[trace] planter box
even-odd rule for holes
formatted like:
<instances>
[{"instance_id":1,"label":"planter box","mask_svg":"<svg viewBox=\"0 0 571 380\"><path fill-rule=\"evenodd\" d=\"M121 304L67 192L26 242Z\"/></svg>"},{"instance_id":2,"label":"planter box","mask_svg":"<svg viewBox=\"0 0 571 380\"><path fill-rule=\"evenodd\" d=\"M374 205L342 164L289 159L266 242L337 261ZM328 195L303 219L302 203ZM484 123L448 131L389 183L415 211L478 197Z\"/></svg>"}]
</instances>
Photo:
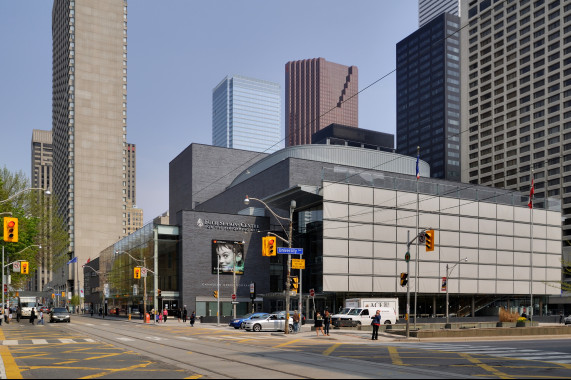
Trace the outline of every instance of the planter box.
<instances>
[{"instance_id":1,"label":"planter box","mask_svg":"<svg viewBox=\"0 0 571 380\"><path fill-rule=\"evenodd\" d=\"M531 323L528 321L517 321L516 323L516 327L527 327L531 326Z\"/></svg>"}]
</instances>

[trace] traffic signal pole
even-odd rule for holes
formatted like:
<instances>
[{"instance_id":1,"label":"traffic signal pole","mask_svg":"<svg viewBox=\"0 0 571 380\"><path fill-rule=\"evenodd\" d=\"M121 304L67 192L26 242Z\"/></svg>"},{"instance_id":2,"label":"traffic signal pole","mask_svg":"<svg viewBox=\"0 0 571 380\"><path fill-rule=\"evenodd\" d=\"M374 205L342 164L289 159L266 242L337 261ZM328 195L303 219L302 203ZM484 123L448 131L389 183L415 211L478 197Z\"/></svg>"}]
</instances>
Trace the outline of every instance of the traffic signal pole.
<instances>
[{"instance_id":1,"label":"traffic signal pole","mask_svg":"<svg viewBox=\"0 0 571 380\"><path fill-rule=\"evenodd\" d=\"M406 300L407 298L406 307L406 338L408 339L410 336L410 317L409 319L410 311L410 281L407 281L407 293ZM410 232L408 229L407 234L407 254L409 254L410 244ZM409 260L406 260L407 268L407 274L410 273L410 264Z\"/></svg>"}]
</instances>

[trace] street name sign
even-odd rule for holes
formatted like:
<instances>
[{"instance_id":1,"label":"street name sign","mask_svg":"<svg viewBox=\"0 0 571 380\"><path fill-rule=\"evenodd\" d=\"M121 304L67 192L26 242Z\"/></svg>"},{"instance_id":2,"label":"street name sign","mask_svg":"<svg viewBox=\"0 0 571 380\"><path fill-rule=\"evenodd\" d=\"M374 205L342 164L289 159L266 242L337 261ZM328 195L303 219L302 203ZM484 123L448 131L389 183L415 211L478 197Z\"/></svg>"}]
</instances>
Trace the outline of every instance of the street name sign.
<instances>
[{"instance_id":1,"label":"street name sign","mask_svg":"<svg viewBox=\"0 0 571 380\"><path fill-rule=\"evenodd\" d=\"M303 248L292 248L282 247L278 247L277 252L279 254L291 254L302 255L303 253Z\"/></svg>"}]
</instances>

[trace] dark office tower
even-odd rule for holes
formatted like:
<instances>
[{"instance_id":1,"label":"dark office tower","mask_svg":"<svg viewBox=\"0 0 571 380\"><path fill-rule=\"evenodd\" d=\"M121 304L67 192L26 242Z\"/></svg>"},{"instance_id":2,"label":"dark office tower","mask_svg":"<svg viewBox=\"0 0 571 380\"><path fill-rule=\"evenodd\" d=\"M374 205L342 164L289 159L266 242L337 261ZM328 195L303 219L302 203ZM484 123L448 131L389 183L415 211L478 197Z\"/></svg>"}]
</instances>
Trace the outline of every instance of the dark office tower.
<instances>
[{"instance_id":1,"label":"dark office tower","mask_svg":"<svg viewBox=\"0 0 571 380\"><path fill-rule=\"evenodd\" d=\"M417 147L420 146L421 159L430 164L432 177L456 181L461 180L460 162L460 36L457 32L460 26L460 17L450 14L445 12L397 44L397 152L404 155L417 156Z\"/></svg>"},{"instance_id":2,"label":"dark office tower","mask_svg":"<svg viewBox=\"0 0 571 380\"><path fill-rule=\"evenodd\" d=\"M435 18L443 13L449 13L460 17L459 0L418 0L419 6L419 28L424 26Z\"/></svg>"},{"instance_id":3,"label":"dark office tower","mask_svg":"<svg viewBox=\"0 0 571 380\"><path fill-rule=\"evenodd\" d=\"M287 62L285 66L286 128L285 133L287 146L311 144L312 134L334 123L358 128L358 70L356 66L346 66L326 61L324 58L311 59Z\"/></svg>"},{"instance_id":4,"label":"dark office tower","mask_svg":"<svg viewBox=\"0 0 571 380\"><path fill-rule=\"evenodd\" d=\"M52 85L53 179L53 193L57 202L57 212L65 222L69 236L68 256L71 262L58 275L53 286L61 287L78 296L82 296L83 270L79 270L79 266L98 256L100 252L126 233L127 183L126 179L128 154L126 137L127 111L127 0L54 0L52 12L53 74Z\"/></svg>"}]
</instances>

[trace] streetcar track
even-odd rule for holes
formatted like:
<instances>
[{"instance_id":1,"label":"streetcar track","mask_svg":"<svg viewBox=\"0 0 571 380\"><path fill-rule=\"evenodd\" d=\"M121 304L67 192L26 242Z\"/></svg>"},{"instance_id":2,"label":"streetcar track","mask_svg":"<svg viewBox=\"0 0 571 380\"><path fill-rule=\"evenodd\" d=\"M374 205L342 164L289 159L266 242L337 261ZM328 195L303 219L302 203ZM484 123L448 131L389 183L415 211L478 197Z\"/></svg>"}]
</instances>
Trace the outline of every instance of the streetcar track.
<instances>
[{"instance_id":1,"label":"streetcar track","mask_svg":"<svg viewBox=\"0 0 571 380\"><path fill-rule=\"evenodd\" d=\"M99 335L97 325L89 326L82 323L82 327L93 331L80 331L86 334L97 338L98 340L115 345L127 347L141 352L154 359L161 357L163 362L176 362L182 364L184 369L193 368L192 370L198 372L194 368L202 370L210 374L231 378L239 378L223 372L217 371L209 367L202 367L193 363L189 363L151 350L146 348L146 345L141 345L141 342L155 343L165 347L180 350L189 350L172 344L167 341L153 341L142 338L134 332L114 327L110 325L106 326L106 332L112 334L120 335L136 339L131 342L127 341L115 340ZM198 351L193 348L192 352L196 354L231 362L241 365L245 365L277 373L278 378L279 374L293 376L297 378L310 378L299 374L253 363L247 363L243 361L232 359L223 355L217 355ZM177 337L168 336L155 330L152 334L169 340L174 339L181 344L193 342L181 340ZM193 343L219 350L223 348L213 342L201 340ZM79 332L78 327L73 325L65 326ZM264 354L250 354L253 358L260 357L264 357ZM258 348L258 346L242 343L251 347ZM277 351L282 349L270 348ZM266 350L271 347L263 347Z\"/></svg>"}]
</instances>

